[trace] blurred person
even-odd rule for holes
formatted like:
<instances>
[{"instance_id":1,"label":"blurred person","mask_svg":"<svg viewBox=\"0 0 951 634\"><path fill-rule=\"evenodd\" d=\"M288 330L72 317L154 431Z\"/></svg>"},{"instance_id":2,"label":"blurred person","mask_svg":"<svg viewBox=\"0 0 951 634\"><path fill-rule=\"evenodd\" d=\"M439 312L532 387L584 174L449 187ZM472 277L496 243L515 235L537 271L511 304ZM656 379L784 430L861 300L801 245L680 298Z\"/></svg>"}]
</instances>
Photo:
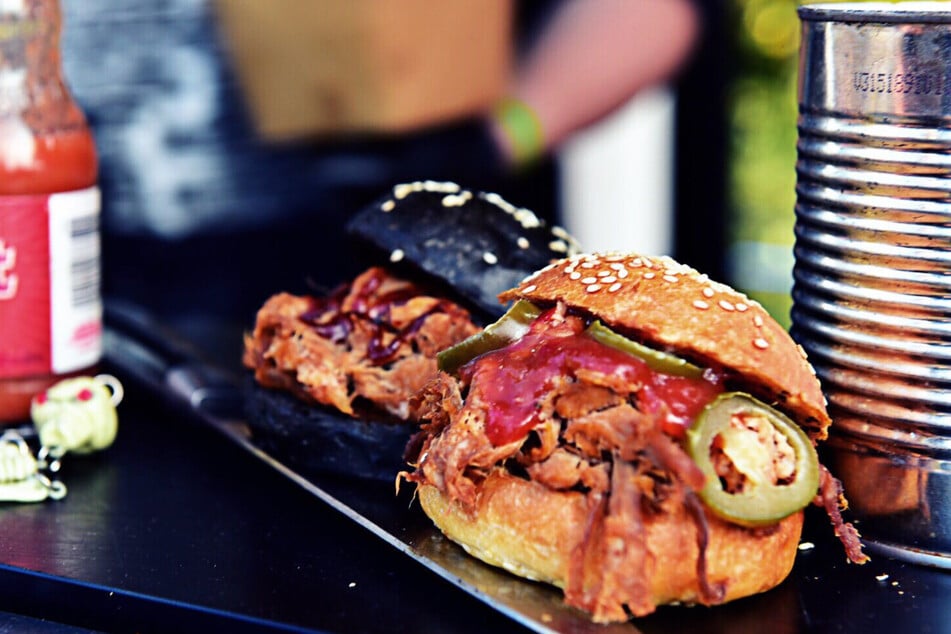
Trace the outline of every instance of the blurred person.
<instances>
[{"instance_id":1,"label":"blurred person","mask_svg":"<svg viewBox=\"0 0 951 634\"><path fill-rule=\"evenodd\" d=\"M207 0L137 0L63 0L66 17L64 52L67 75L96 132L102 164L104 290L107 297L132 301L169 320L182 320L195 310L215 318L249 319L265 297L278 290L301 290L300 285L333 286L356 260L340 231L350 213L384 194L393 184L420 179L453 180L467 187L492 190L554 222L558 222L558 147L570 135L607 115L641 89L672 79L687 59L702 23L696 0L527 0L516 4L517 63L509 95L487 113L395 137L366 137L269 145L255 134Z\"/></svg>"},{"instance_id":2,"label":"blurred person","mask_svg":"<svg viewBox=\"0 0 951 634\"><path fill-rule=\"evenodd\" d=\"M698 37L700 14L694 0L573 0L558 3L518 62L510 94L490 116L491 133L509 166L554 152L573 133L605 117L641 90L670 80L685 62ZM520 139L505 127L506 109L524 108L536 122L538 139Z\"/></svg>"}]
</instances>

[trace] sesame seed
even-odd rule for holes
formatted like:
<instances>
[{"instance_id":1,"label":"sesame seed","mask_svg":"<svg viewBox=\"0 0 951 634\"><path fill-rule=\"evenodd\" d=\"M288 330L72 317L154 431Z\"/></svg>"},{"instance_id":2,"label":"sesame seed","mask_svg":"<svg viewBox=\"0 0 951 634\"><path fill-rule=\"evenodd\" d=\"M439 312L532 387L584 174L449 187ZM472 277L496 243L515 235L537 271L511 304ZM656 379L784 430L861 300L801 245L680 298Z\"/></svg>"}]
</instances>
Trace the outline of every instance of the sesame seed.
<instances>
[{"instance_id":1,"label":"sesame seed","mask_svg":"<svg viewBox=\"0 0 951 634\"><path fill-rule=\"evenodd\" d=\"M603 278L610 276L612 275L611 271L607 270L602 270L597 273L597 276Z\"/></svg>"},{"instance_id":2,"label":"sesame seed","mask_svg":"<svg viewBox=\"0 0 951 634\"><path fill-rule=\"evenodd\" d=\"M645 279L653 279L657 276L652 272L648 272L643 275L644 280Z\"/></svg>"},{"instance_id":3,"label":"sesame seed","mask_svg":"<svg viewBox=\"0 0 951 634\"><path fill-rule=\"evenodd\" d=\"M731 312L735 310L735 308L733 304L725 300L721 300L717 303L722 309L726 311Z\"/></svg>"},{"instance_id":4,"label":"sesame seed","mask_svg":"<svg viewBox=\"0 0 951 634\"><path fill-rule=\"evenodd\" d=\"M513 213L513 217L520 223L522 227L528 229L538 227L542 224L540 220L531 210L524 208L519 208Z\"/></svg>"},{"instance_id":5,"label":"sesame seed","mask_svg":"<svg viewBox=\"0 0 951 634\"><path fill-rule=\"evenodd\" d=\"M798 549L801 551L812 550L815 546L812 542L803 542L798 545Z\"/></svg>"},{"instance_id":6,"label":"sesame seed","mask_svg":"<svg viewBox=\"0 0 951 634\"><path fill-rule=\"evenodd\" d=\"M759 315L754 315L753 320L754 325L758 328L763 326L764 322L763 318Z\"/></svg>"},{"instance_id":7,"label":"sesame seed","mask_svg":"<svg viewBox=\"0 0 951 634\"><path fill-rule=\"evenodd\" d=\"M676 283L679 279L675 276L670 274L664 274L663 279L671 283Z\"/></svg>"},{"instance_id":8,"label":"sesame seed","mask_svg":"<svg viewBox=\"0 0 951 634\"><path fill-rule=\"evenodd\" d=\"M498 207L507 213L515 215L516 207L497 194L489 192L491 193L486 193L481 197L486 201Z\"/></svg>"},{"instance_id":9,"label":"sesame seed","mask_svg":"<svg viewBox=\"0 0 951 634\"><path fill-rule=\"evenodd\" d=\"M617 277L620 279L624 279L628 277L628 270L623 268L618 271Z\"/></svg>"},{"instance_id":10,"label":"sesame seed","mask_svg":"<svg viewBox=\"0 0 951 634\"><path fill-rule=\"evenodd\" d=\"M596 277L586 277L580 281L583 283L586 284L594 284L598 281Z\"/></svg>"},{"instance_id":11,"label":"sesame seed","mask_svg":"<svg viewBox=\"0 0 951 634\"><path fill-rule=\"evenodd\" d=\"M630 262L629 265L635 268L638 268L642 266L642 262L640 258L636 258Z\"/></svg>"},{"instance_id":12,"label":"sesame seed","mask_svg":"<svg viewBox=\"0 0 951 634\"><path fill-rule=\"evenodd\" d=\"M529 293L533 292L537 290L537 286L533 284L524 288L522 292L525 293Z\"/></svg>"},{"instance_id":13,"label":"sesame seed","mask_svg":"<svg viewBox=\"0 0 951 634\"><path fill-rule=\"evenodd\" d=\"M381 204L381 210L384 212L390 212L395 208L396 204L394 200L390 199Z\"/></svg>"},{"instance_id":14,"label":"sesame seed","mask_svg":"<svg viewBox=\"0 0 951 634\"><path fill-rule=\"evenodd\" d=\"M572 271L569 276L571 280L578 280L580 279L582 275L581 273L576 271Z\"/></svg>"},{"instance_id":15,"label":"sesame seed","mask_svg":"<svg viewBox=\"0 0 951 634\"><path fill-rule=\"evenodd\" d=\"M527 238L523 237L519 237L517 240L517 244L519 248L524 249L525 249L529 248L530 244Z\"/></svg>"},{"instance_id":16,"label":"sesame seed","mask_svg":"<svg viewBox=\"0 0 951 634\"><path fill-rule=\"evenodd\" d=\"M450 194L458 192L463 189L457 184L451 181L441 182L428 180L421 183L422 187L425 191ZM466 192L470 198L472 196L472 192Z\"/></svg>"},{"instance_id":17,"label":"sesame seed","mask_svg":"<svg viewBox=\"0 0 951 634\"><path fill-rule=\"evenodd\" d=\"M614 282L608 289L608 291L612 293L618 291L622 286L623 285L619 282Z\"/></svg>"},{"instance_id":18,"label":"sesame seed","mask_svg":"<svg viewBox=\"0 0 951 634\"><path fill-rule=\"evenodd\" d=\"M606 275L602 280L603 283L610 284L616 282L618 278L616 276L612 275Z\"/></svg>"},{"instance_id":19,"label":"sesame seed","mask_svg":"<svg viewBox=\"0 0 951 634\"><path fill-rule=\"evenodd\" d=\"M396 249L391 252L389 258L390 262L396 263L402 260L405 256L405 252L401 249Z\"/></svg>"},{"instance_id":20,"label":"sesame seed","mask_svg":"<svg viewBox=\"0 0 951 634\"><path fill-rule=\"evenodd\" d=\"M715 294L714 290L710 287L704 287L702 291L703 295L708 298L712 298Z\"/></svg>"},{"instance_id":21,"label":"sesame seed","mask_svg":"<svg viewBox=\"0 0 951 634\"><path fill-rule=\"evenodd\" d=\"M586 292L591 293L593 293L598 291L603 287L599 284L595 283L594 284L590 284L585 288Z\"/></svg>"},{"instance_id":22,"label":"sesame seed","mask_svg":"<svg viewBox=\"0 0 951 634\"><path fill-rule=\"evenodd\" d=\"M769 347L768 341L762 338L756 338L753 342L754 346L760 349L765 349Z\"/></svg>"},{"instance_id":23,"label":"sesame seed","mask_svg":"<svg viewBox=\"0 0 951 634\"><path fill-rule=\"evenodd\" d=\"M472 198L472 191L465 190L458 194L448 194L443 197L441 202L444 207L463 206L466 202Z\"/></svg>"},{"instance_id":24,"label":"sesame seed","mask_svg":"<svg viewBox=\"0 0 951 634\"><path fill-rule=\"evenodd\" d=\"M748 305L742 302L739 302L735 304L735 306L736 310L740 312L744 312L748 310Z\"/></svg>"},{"instance_id":25,"label":"sesame seed","mask_svg":"<svg viewBox=\"0 0 951 634\"><path fill-rule=\"evenodd\" d=\"M490 252L486 251L483 255L483 260L488 264L493 265L497 263L498 259L496 255Z\"/></svg>"},{"instance_id":26,"label":"sesame seed","mask_svg":"<svg viewBox=\"0 0 951 634\"><path fill-rule=\"evenodd\" d=\"M693 307L703 310L710 308L708 303L701 300L695 300L693 303Z\"/></svg>"},{"instance_id":27,"label":"sesame seed","mask_svg":"<svg viewBox=\"0 0 951 634\"><path fill-rule=\"evenodd\" d=\"M597 265L597 263L592 261L586 261L581 263L581 267L587 269L595 268Z\"/></svg>"}]
</instances>

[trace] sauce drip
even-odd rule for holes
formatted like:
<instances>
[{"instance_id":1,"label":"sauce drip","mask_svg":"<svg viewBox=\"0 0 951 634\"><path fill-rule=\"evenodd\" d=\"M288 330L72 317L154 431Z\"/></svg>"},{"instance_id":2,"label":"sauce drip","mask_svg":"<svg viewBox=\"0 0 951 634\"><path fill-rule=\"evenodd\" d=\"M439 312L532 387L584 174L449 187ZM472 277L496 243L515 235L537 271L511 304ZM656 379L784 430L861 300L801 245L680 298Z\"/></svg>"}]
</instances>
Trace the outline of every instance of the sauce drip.
<instances>
[{"instance_id":1,"label":"sauce drip","mask_svg":"<svg viewBox=\"0 0 951 634\"><path fill-rule=\"evenodd\" d=\"M711 372L699 379L669 375L654 371L642 360L630 354L603 344L584 334L584 323L580 318L569 316L562 321L553 319L553 311L548 311L536 320L527 334L513 344L478 357L460 369L460 376L470 384L470 399L476 395L487 407L486 433L491 442L497 446L522 439L539 421L538 402L551 387L556 377L573 377L578 370L584 369L618 377L629 385L641 385L637 395L637 406L640 410L661 418L662 429L671 436L682 438L689 425L705 406L723 391L722 381Z\"/></svg>"}]
</instances>

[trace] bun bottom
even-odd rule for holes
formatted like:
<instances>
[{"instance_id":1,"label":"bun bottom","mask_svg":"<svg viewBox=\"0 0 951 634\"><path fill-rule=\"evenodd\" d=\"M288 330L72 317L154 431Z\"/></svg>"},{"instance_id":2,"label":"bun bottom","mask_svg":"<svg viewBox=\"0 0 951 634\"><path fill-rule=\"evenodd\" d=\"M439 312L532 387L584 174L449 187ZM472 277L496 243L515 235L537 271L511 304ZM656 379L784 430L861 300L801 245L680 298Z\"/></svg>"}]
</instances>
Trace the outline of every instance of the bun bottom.
<instances>
[{"instance_id":1,"label":"bun bottom","mask_svg":"<svg viewBox=\"0 0 951 634\"><path fill-rule=\"evenodd\" d=\"M322 405L306 403L287 392L262 387L249 378L244 394L246 419L257 446L277 459L305 475L326 473L364 479L391 482L405 465L403 454L416 429L414 425L386 421L357 419Z\"/></svg>"},{"instance_id":2,"label":"bun bottom","mask_svg":"<svg viewBox=\"0 0 951 634\"><path fill-rule=\"evenodd\" d=\"M482 484L476 508L470 514L431 485L421 485L417 493L423 510L446 536L477 558L520 576L565 588L571 552L582 541L587 512L584 494L574 492L559 492L495 469ZM789 574L794 563L803 522L801 511L779 522L774 530L748 529L727 523L707 512L708 538L706 559L708 581L725 589L722 603L762 592L779 585ZM646 582L652 606L678 602L702 603L697 569L698 549L696 524L686 507L677 512L661 514L648 520L645 529L648 552ZM616 615L604 617L594 613L594 620L617 620ZM650 609L634 615L643 617Z\"/></svg>"}]
</instances>

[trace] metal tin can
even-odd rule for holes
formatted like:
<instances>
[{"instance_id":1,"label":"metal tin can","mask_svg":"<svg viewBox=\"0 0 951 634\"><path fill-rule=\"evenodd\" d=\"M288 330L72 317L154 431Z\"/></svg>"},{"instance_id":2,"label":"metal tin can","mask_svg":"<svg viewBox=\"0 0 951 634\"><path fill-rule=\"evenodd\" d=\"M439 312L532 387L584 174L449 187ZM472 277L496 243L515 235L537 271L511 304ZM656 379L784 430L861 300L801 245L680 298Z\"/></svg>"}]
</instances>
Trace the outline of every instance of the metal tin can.
<instances>
[{"instance_id":1,"label":"metal tin can","mask_svg":"<svg viewBox=\"0 0 951 634\"><path fill-rule=\"evenodd\" d=\"M951 2L819 4L800 7L802 38L800 54L796 222L792 333L807 352L823 384L834 422L827 449L833 471L843 482L857 524L869 549L910 561L951 569Z\"/></svg>"}]
</instances>

